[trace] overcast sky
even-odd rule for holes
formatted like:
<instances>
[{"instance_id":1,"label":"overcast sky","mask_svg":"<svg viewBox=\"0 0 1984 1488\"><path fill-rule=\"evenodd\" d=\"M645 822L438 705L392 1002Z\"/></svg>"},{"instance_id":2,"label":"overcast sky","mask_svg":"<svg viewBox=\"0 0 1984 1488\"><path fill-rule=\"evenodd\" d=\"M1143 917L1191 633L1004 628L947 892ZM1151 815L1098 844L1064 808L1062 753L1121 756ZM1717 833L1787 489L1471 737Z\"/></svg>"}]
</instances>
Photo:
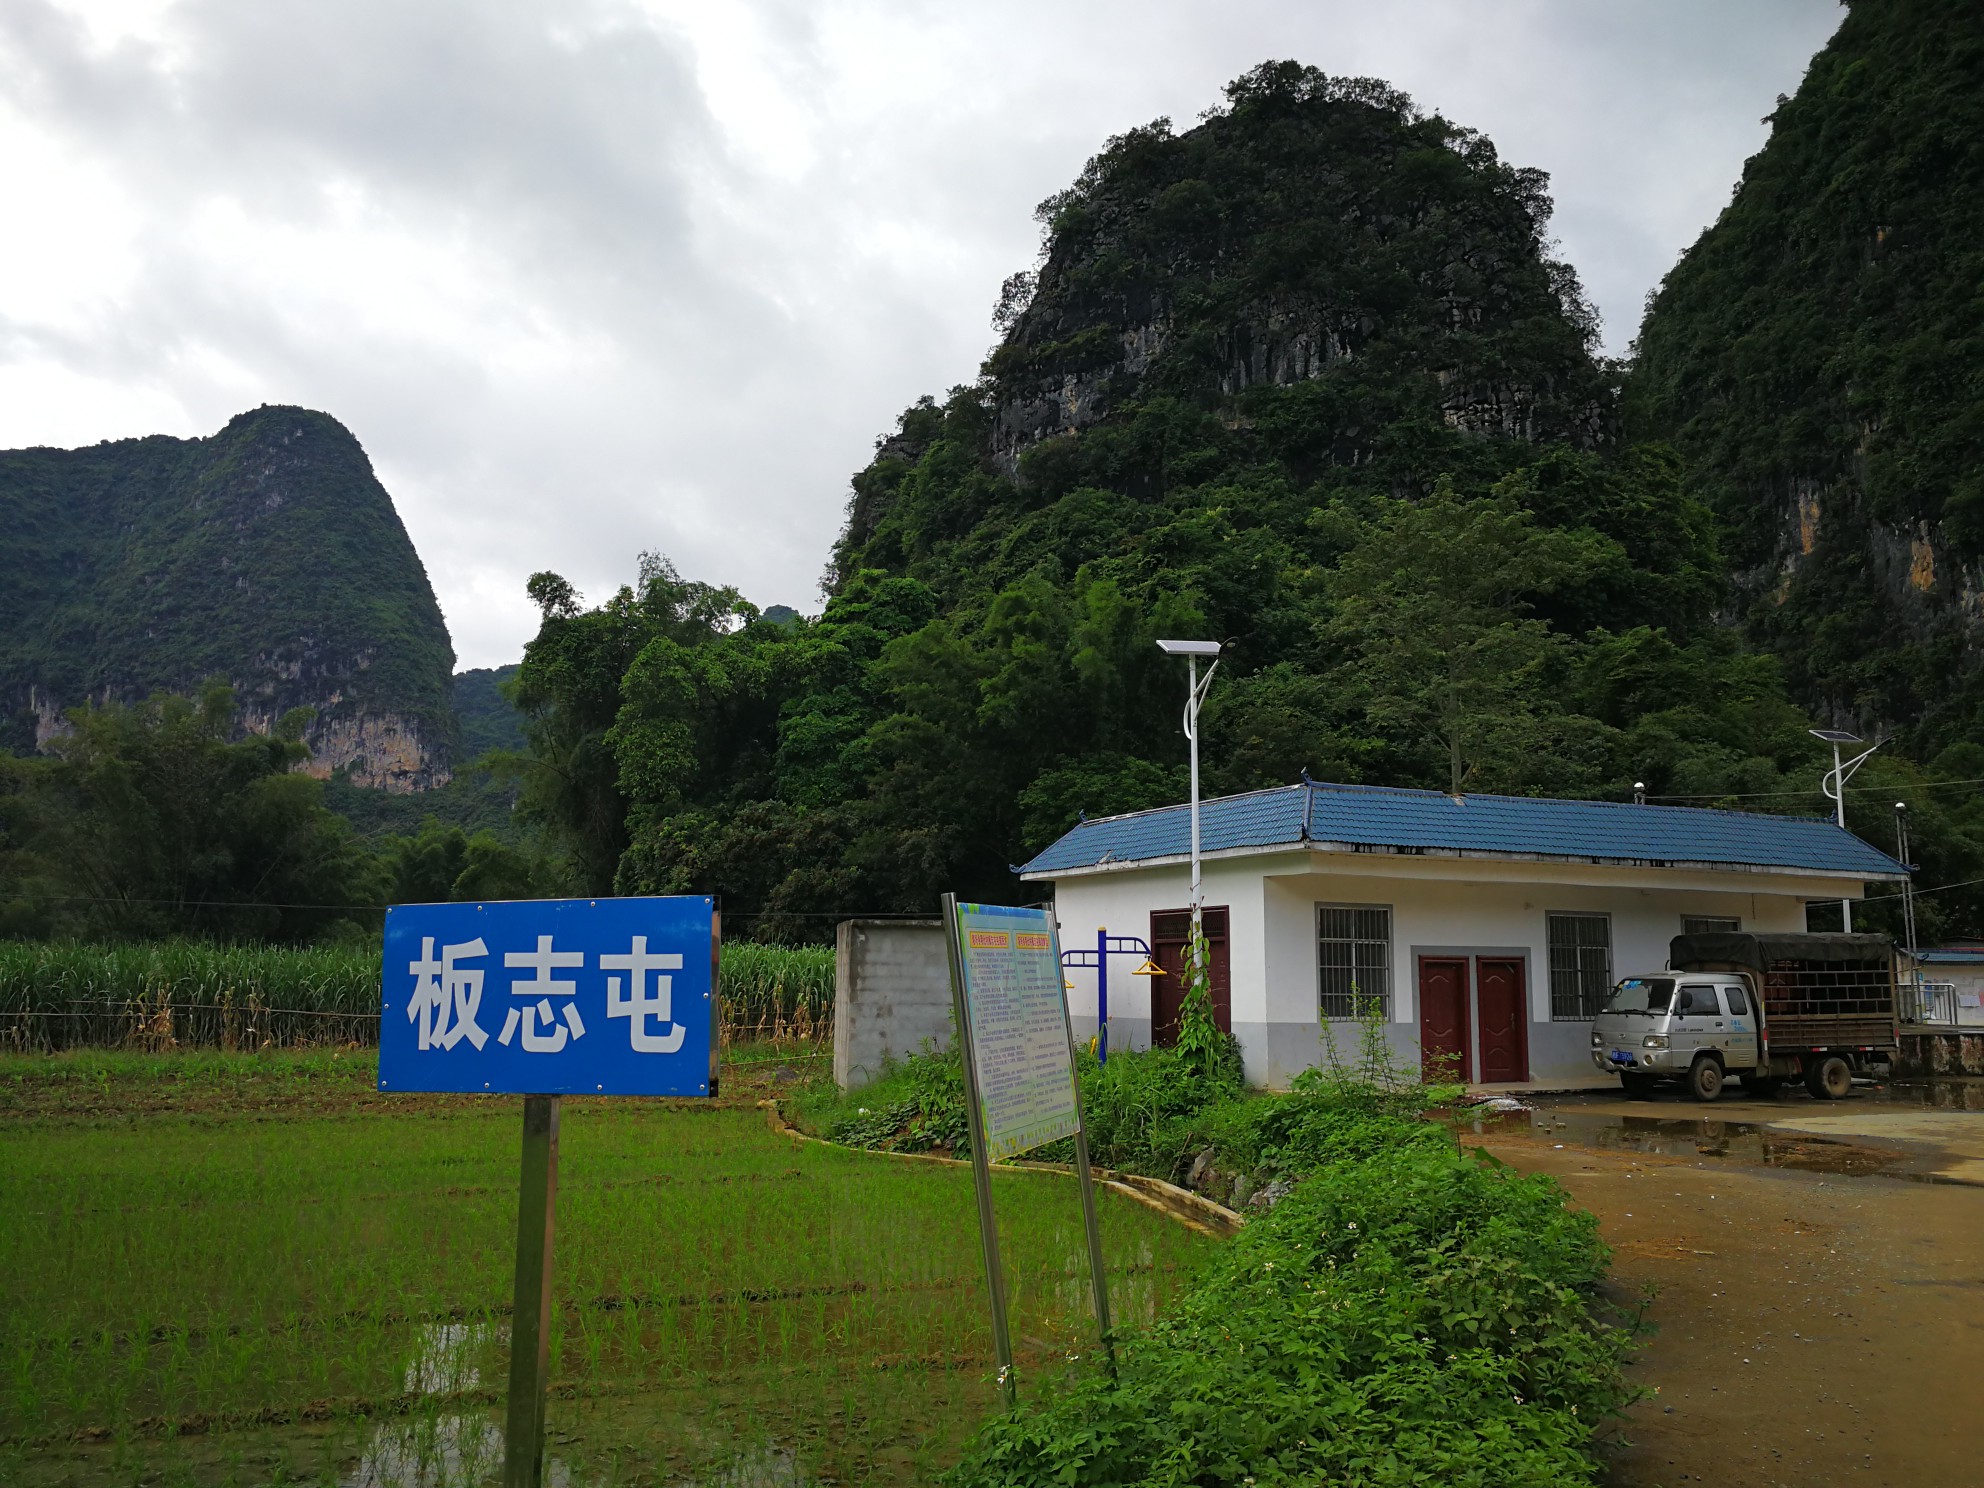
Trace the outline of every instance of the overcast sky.
<instances>
[{"instance_id":1,"label":"overcast sky","mask_svg":"<svg viewBox=\"0 0 1984 1488\"><path fill-rule=\"evenodd\" d=\"M1553 177L1556 233L1604 316L1607 349L1626 349L1645 294L1721 207L1773 108L1844 14L1834 0L1292 0L1281 3L860 3L856 0L191 0L0 0L0 447L207 433L262 402L302 403L340 418L368 449L430 573L464 667L514 661L536 625L523 580L551 567L596 599L631 577L639 550L665 551L686 575L738 585L754 602L818 609L818 580L844 512L848 478L913 399L971 379L993 339L988 317L1001 280L1035 256L1034 204L1064 186L1108 135L1166 114L1184 129L1234 75L1269 57L1385 79Z\"/></svg>"}]
</instances>

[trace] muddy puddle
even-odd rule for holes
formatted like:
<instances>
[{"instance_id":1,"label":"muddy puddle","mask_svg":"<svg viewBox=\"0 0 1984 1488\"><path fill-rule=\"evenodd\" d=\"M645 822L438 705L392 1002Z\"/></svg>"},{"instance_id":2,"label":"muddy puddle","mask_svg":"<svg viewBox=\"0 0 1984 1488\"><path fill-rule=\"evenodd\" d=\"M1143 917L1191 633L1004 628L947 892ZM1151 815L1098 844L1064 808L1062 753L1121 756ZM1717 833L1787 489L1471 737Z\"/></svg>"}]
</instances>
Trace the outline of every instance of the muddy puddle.
<instances>
[{"instance_id":1,"label":"muddy puddle","mask_svg":"<svg viewBox=\"0 0 1984 1488\"><path fill-rule=\"evenodd\" d=\"M1591 1150L1687 1160L1711 1159L1734 1166L1847 1176L1878 1176L1915 1182L1984 1185L1984 1079L1898 1082L1859 1086L1842 1102L1817 1101L1798 1092L1767 1099L1732 1099L1707 1105L1669 1094L1638 1102L1606 1094L1536 1097L1522 1109L1459 1111L1453 1116L1463 1140L1517 1137Z\"/></svg>"}]
</instances>

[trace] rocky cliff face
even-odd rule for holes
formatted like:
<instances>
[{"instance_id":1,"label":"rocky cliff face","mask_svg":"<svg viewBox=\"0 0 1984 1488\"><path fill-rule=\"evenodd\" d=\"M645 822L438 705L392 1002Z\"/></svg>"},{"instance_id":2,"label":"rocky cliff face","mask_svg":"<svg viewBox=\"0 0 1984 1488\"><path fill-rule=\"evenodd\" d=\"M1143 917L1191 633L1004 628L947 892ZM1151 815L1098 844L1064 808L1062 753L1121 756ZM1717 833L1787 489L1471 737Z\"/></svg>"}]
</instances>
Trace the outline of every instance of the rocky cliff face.
<instances>
[{"instance_id":1,"label":"rocky cliff face","mask_svg":"<svg viewBox=\"0 0 1984 1488\"><path fill-rule=\"evenodd\" d=\"M1781 657L1806 703L1840 723L1919 729L1924 748L1973 732L1984 704L1984 356L1984 87L1984 8L1916 0L1855 0L1835 37L1814 60L1795 97L1780 99L1767 146L1748 162L1730 205L1680 260L1650 304L1626 396L1634 430L1674 441L1731 528L1740 614Z\"/></svg>"},{"instance_id":2,"label":"rocky cliff face","mask_svg":"<svg viewBox=\"0 0 1984 1488\"><path fill-rule=\"evenodd\" d=\"M1597 325L1571 270L1549 257L1547 177L1502 163L1491 143L1372 80L1334 78L1292 63L1266 63L1228 86L1227 103L1181 134L1164 119L1111 140L1070 188L1040 206L1044 245L1037 269L1009 278L993 321L1005 333L974 386L912 408L859 475L833 569L837 592L864 567L934 576L929 554L968 533L1000 553L991 533L1079 491L1116 492L1136 504L1106 524L1070 515L1053 559L1066 569L1120 546L1146 510L1236 469L1275 470L1295 491L1317 492L1352 483L1393 495L1419 495L1444 473L1504 469L1537 444L1560 442L1591 450L1613 438L1612 387L1591 353ZM957 458L968 440L983 478L960 482Z\"/></svg>"},{"instance_id":3,"label":"rocky cliff face","mask_svg":"<svg viewBox=\"0 0 1984 1488\"><path fill-rule=\"evenodd\" d=\"M1371 80L1331 79L1288 64L1268 64L1229 89L1231 107L1179 136L1163 121L1115 140L1072 188L1041 207L1049 232L1039 273L1010 280L1003 310L1011 330L987 366L997 389L991 448L1009 474L1042 439L1083 432L1139 398L1165 392L1221 399L1242 419L1250 391L1313 383L1336 416L1328 459L1349 465L1369 456L1382 428L1402 413L1419 413L1463 434L1593 443L1603 435L1602 388L1587 352L1593 322L1568 269L1547 259L1543 236L1549 210L1542 173L1505 166L1485 138L1416 111L1403 96Z\"/></svg>"},{"instance_id":4,"label":"rocky cliff face","mask_svg":"<svg viewBox=\"0 0 1984 1488\"><path fill-rule=\"evenodd\" d=\"M453 652L423 567L360 445L335 419L298 408L264 407L205 439L148 438L73 450L37 449L0 453L0 517L18 537L18 559L0 593L0 692L9 747L43 747L62 727L62 713L85 703L135 699L157 690L191 692L216 679L234 687L243 729L264 730L289 709L308 705L318 714L305 736L313 751L312 773L344 772L356 784L408 792L447 782L454 739L448 701Z\"/></svg>"}]
</instances>

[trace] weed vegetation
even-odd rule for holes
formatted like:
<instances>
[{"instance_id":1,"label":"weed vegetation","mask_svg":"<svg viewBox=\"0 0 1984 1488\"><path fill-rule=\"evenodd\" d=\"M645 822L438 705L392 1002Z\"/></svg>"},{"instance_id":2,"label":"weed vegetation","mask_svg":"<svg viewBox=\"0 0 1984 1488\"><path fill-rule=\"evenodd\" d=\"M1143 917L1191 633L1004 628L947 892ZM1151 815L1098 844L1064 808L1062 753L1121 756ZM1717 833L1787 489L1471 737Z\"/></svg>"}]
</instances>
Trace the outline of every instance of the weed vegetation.
<instances>
[{"instance_id":1,"label":"weed vegetation","mask_svg":"<svg viewBox=\"0 0 1984 1488\"><path fill-rule=\"evenodd\" d=\"M1430 1114L1457 1094L1394 1064L1374 1008L1347 1059L1334 1048L1287 1093L1247 1093L1229 1042L1203 1025L1174 1047L1077 1061L1095 1161L1184 1183L1247 1212L1250 1222L1197 1286L1153 1328L1126 1337L1118 1372L1071 1371L978 1433L946 1481L955 1487L1142 1484L1573 1485L1597 1480L1600 1432L1632 1398L1622 1371L1638 1321L1599 1300L1610 1258L1591 1215L1567 1208L1557 1184L1458 1149L1452 1127ZM960 1068L954 1054L910 1058L849 1100L812 1088L791 1103L797 1115L840 1140L899 1149L964 1144Z\"/></svg>"},{"instance_id":2,"label":"weed vegetation","mask_svg":"<svg viewBox=\"0 0 1984 1488\"><path fill-rule=\"evenodd\" d=\"M1567 1210L1554 1183L1455 1152L1434 1129L1358 1114L1359 1146L1389 1124L1399 1140L1321 1168L1242 1232L1197 1289L1148 1332L1127 1342L1116 1378L1092 1371L984 1428L946 1481L956 1488L1024 1484L1181 1484L1536 1485L1584 1484L1597 1478L1592 1432L1628 1399L1620 1371L1627 1331L1594 1321L1591 1295L1609 1259L1589 1216Z\"/></svg>"},{"instance_id":3,"label":"weed vegetation","mask_svg":"<svg viewBox=\"0 0 1984 1488\"><path fill-rule=\"evenodd\" d=\"M483 1482L498 1465L515 1234L520 1111L512 1098L379 1096L364 1054L83 1053L0 1058L0 1268L22 1283L0 1291L0 1481L11 1483ZM551 1482L925 1482L957 1461L964 1440L997 1406L969 1171L792 1140L749 1104L568 1100L564 1106L552 1341ZM1027 1381L1082 1368L1093 1345L1078 1202L1066 1176L1008 1171L995 1188ZM1189 1285L1217 1244L1110 1193L1101 1214L1114 1298L1131 1324L1146 1327Z\"/></svg>"}]
</instances>

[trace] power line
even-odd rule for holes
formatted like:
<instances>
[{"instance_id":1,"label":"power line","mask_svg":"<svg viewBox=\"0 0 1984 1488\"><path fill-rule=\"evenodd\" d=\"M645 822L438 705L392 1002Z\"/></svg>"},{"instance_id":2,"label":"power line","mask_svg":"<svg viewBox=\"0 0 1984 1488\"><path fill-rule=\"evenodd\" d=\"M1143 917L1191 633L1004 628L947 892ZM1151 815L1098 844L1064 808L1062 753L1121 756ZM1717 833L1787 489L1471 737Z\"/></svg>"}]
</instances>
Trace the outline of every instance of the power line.
<instances>
[{"instance_id":1,"label":"power line","mask_svg":"<svg viewBox=\"0 0 1984 1488\"><path fill-rule=\"evenodd\" d=\"M1767 792L1731 792L1688 794L1648 795L1646 799L1651 801L1723 800L1803 798L1815 793L1823 794L1816 786L1811 789ZM1984 778L1962 780L1923 782L1910 785L1848 787L1848 793L1906 795L1913 791L1984 784Z\"/></svg>"},{"instance_id":2,"label":"power line","mask_svg":"<svg viewBox=\"0 0 1984 1488\"><path fill-rule=\"evenodd\" d=\"M1984 877L1925 889L1917 888L1912 891L1916 897L1948 890L1984 884ZM1898 892L1867 896L1857 902L1868 903L1900 898L1902 894Z\"/></svg>"}]
</instances>

